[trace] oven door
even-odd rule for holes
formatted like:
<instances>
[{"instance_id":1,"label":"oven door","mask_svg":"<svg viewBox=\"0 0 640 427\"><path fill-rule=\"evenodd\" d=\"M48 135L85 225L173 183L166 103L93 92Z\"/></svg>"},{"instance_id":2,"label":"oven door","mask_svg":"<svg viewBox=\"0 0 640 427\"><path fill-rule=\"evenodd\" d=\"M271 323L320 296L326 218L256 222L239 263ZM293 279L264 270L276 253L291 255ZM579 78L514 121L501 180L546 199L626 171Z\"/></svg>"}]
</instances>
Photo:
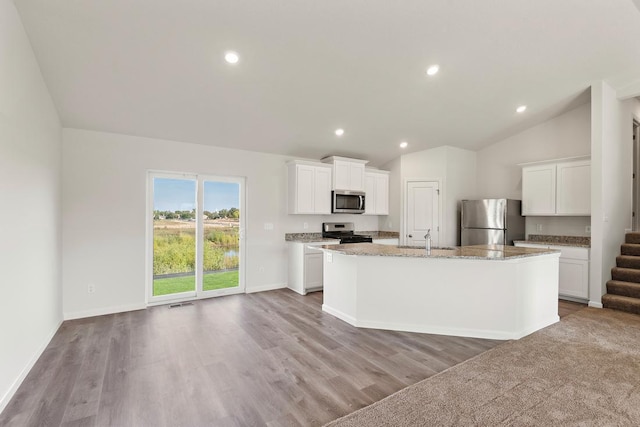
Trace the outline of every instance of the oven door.
<instances>
[{"instance_id":1,"label":"oven door","mask_svg":"<svg viewBox=\"0 0 640 427\"><path fill-rule=\"evenodd\" d=\"M332 191L332 213L347 213L360 214L365 212L365 193L356 191Z\"/></svg>"}]
</instances>

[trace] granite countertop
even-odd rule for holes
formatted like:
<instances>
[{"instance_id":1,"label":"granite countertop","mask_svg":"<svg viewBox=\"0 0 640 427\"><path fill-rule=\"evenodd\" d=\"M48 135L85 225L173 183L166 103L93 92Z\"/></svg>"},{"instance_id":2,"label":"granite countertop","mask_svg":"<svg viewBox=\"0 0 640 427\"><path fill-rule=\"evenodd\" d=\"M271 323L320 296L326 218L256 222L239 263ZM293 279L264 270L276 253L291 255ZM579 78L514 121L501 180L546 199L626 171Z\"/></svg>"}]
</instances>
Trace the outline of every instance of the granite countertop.
<instances>
[{"instance_id":1,"label":"granite countertop","mask_svg":"<svg viewBox=\"0 0 640 427\"><path fill-rule=\"evenodd\" d=\"M427 258L447 258L466 259L489 260L504 260L522 258L547 254L560 253L556 250L531 248L497 245L481 245L457 247L445 248L433 248L428 256L424 248L407 247L366 243L360 244L326 245L321 247L322 249L348 255L373 256L404 257Z\"/></svg>"},{"instance_id":2,"label":"granite countertop","mask_svg":"<svg viewBox=\"0 0 640 427\"><path fill-rule=\"evenodd\" d=\"M327 241L328 242L334 242L340 239L323 238L322 233L318 232L319 233L285 233L285 241L304 243L319 242ZM355 231L355 234L371 236L374 239L388 239L399 238L399 233L390 231Z\"/></svg>"},{"instance_id":3,"label":"granite countertop","mask_svg":"<svg viewBox=\"0 0 640 427\"><path fill-rule=\"evenodd\" d=\"M527 240L517 240L513 243L520 243L541 244L561 246L568 246L586 248L590 248L590 237L580 236L543 235L538 235L530 234Z\"/></svg>"}]
</instances>

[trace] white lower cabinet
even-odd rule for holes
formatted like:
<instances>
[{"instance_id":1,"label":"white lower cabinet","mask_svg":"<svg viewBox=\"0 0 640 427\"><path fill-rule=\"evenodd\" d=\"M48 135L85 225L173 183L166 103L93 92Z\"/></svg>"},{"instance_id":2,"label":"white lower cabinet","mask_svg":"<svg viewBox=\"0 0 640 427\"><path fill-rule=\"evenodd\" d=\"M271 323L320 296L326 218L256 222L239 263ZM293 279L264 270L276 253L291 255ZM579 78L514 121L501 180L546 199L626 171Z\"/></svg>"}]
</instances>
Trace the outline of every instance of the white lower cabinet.
<instances>
[{"instance_id":1,"label":"white lower cabinet","mask_svg":"<svg viewBox=\"0 0 640 427\"><path fill-rule=\"evenodd\" d=\"M586 248L566 246L559 246L543 244L523 243L515 243L515 246L548 249L552 249L561 251L561 255L559 259L559 296L569 299L588 300L589 296L589 263L590 249Z\"/></svg>"},{"instance_id":2,"label":"white lower cabinet","mask_svg":"<svg viewBox=\"0 0 640 427\"><path fill-rule=\"evenodd\" d=\"M323 286L323 252L313 246L318 246L330 244L337 244L337 241L307 242L289 242L288 253L288 280L287 287L292 290L302 295L306 295L309 292L322 290Z\"/></svg>"}]
</instances>

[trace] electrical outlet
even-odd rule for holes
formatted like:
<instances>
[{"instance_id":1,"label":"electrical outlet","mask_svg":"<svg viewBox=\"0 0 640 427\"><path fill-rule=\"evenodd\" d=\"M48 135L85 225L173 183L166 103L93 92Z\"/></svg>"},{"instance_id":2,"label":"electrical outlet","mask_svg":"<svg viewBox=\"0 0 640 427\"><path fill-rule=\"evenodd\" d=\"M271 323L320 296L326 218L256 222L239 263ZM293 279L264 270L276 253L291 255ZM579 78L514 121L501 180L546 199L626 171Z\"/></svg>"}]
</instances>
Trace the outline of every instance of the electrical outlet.
<instances>
[{"instance_id":1,"label":"electrical outlet","mask_svg":"<svg viewBox=\"0 0 640 427\"><path fill-rule=\"evenodd\" d=\"M326 260L328 263L332 263L333 261L333 254L331 252L327 252L326 255Z\"/></svg>"},{"instance_id":2,"label":"electrical outlet","mask_svg":"<svg viewBox=\"0 0 640 427\"><path fill-rule=\"evenodd\" d=\"M541 232L543 231L543 227L542 224L536 224L536 228L537 232Z\"/></svg>"},{"instance_id":3,"label":"electrical outlet","mask_svg":"<svg viewBox=\"0 0 640 427\"><path fill-rule=\"evenodd\" d=\"M273 223L264 223L264 230L273 230L274 228L274 227Z\"/></svg>"},{"instance_id":4,"label":"electrical outlet","mask_svg":"<svg viewBox=\"0 0 640 427\"><path fill-rule=\"evenodd\" d=\"M392 227L392 222L390 221L388 221L388 228L391 229Z\"/></svg>"},{"instance_id":5,"label":"electrical outlet","mask_svg":"<svg viewBox=\"0 0 640 427\"><path fill-rule=\"evenodd\" d=\"M591 226L586 226L585 228L585 232L590 233L591 231Z\"/></svg>"},{"instance_id":6,"label":"electrical outlet","mask_svg":"<svg viewBox=\"0 0 640 427\"><path fill-rule=\"evenodd\" d=\"M303 229L305 229L305 230L309 228L309 226L307 222L304 222L303 225Z\"/></svg>"},{"instance_id":7,"label":"electrical outlet","mask_svg":"<svg viewBox=\"0 0 640 427\"><path fill-rule=\"evenodd\" d=\"M90 294L95 293L95 285L93 284L89 284L87 288L87 292Z\"/></svg>"}]
</instances>

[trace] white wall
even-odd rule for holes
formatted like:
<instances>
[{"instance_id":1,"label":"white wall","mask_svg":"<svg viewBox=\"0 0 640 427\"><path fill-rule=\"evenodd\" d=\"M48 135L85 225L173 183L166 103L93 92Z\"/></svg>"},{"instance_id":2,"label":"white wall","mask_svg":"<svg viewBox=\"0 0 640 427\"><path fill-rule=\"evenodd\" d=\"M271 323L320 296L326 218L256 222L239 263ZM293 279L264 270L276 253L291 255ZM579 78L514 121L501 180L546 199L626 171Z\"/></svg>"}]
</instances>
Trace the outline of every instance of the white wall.
<instances>
[{"instance_id":1,"label":"white wall","mask_svg":"<svg viewBox=\"0 0 640 427\"><path fill-rule=\"evenodd\" d=\"M449 222L447 225L444 245L460 245L460 218L461 206L460 201L467 199L475 199L477 192L476 180L477 172L477 154L474 152L453 147L447 147L447 164L445 206Z\"/></svg>"},{"instance_id":2,"label":"white wall","mask_svg":"<svg viewBox=\"0 0 640 427\"><path fill-rule=\"evenodd\" d=\"M378 217L357 215L287 215L286 162L290 157L185 143L64 128L63 159L63 243L64 311L66 319L145 307L145 218L147 171L152 170L246 177L247 188L246 261L246 284L248 292L284 287L287 280L287 261L284 234L291 232L320 232L322 221L354 221L358 230L378 230ZM95 293L88 294L88 283L95 284ZM263 229L266 222L274 224L274 230ZM302 228L305 221L309 228Z\"/></svg>"},{"instance_id":3,"label":"white wall","mask_svg":"<svg viewBox=\"0 0 640 427\"><path fill-rule=\"evenodd\" d=\"M631 177L633 168L632 121L634 117L640 117L640 105L636 99L618 101L615 90L605 82L598 82L592 86L592 193L591 207L592 211L592 242L590 272L590 305L601 306L601 297L606 291L606 282L611 279L610 269L615 266L615 258L620 252L620 246L624 241L625 230L631 229L632 191Z\"/></svg>"},{"instance_id":4,"label":"white wall","mask_svg":"<svg viewBox=\"0 0 640 427\"><path fill-rule=\"evenodd\" d=\"M61 242L60 227L61 217L60 186L61 130L58 117L13 2L9 0L0 0L0 193L3 197L0 212L0 270L3 274L0 291L0 412L5 406L57 329L62 319L61 300Z\"/></svg>"},{"instance_id":5,"label":"white wall","mask_svg":"<svg viewBox=\"0 0 640 427\"><path fill-rule=\"evenodd\" d=\"M459 201L466 198L473 198L476 193L476 153L471 151L448 146L444 146L408 154L401 156L400 174L401 210L401 221L404 222L404 183L406 179L440 180L441 184L441 196L440 201L442 214L439 246L449 246L459 244Z\"/></svg>"}]
</instances>

